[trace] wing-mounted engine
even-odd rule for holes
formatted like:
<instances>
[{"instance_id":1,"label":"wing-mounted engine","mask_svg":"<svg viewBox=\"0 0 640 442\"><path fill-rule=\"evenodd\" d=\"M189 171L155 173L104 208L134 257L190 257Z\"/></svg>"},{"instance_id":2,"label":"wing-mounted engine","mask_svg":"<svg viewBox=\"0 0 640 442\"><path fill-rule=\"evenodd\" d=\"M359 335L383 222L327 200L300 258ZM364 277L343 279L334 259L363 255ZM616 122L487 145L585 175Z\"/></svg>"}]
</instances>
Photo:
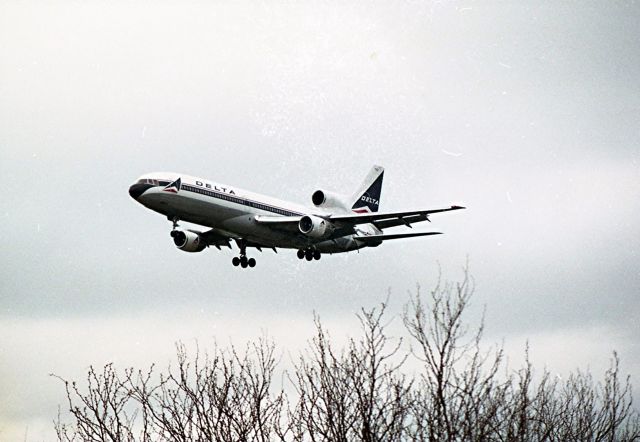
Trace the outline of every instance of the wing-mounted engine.
<instances>
[{"instance_id":1,"label":"wing-mounted engine","mask_svg":"<svg viewBox=\"0 0 640 442\"><path fill-rule=\"evenodd\" d=\"M316 239L321 239L327 237L335 230L335 226L330 222L320 217L312 215L305 215L299 220L298 227L300 232L309 237Z\"/></svg>"},{"instance_id":2,"label":"wing-mounted engine","mask_svg":"<svg viewBox=\"0 0 640 442\"><path fill-rule=\"evenodd\" d=\"M312 200L313 204L317 207L328 208L337 208L345 211L349 211L349 199L347 196L327 191L321 190L316 190L312 196Z\"/></svg>"},{"instance_id":3,"label":"wing-mounted engine","mask_svg":"<svg viewBox=\"0 0 640 442\"><path fill-rule=\"evenodd\" d=\"M186 231L180 230L173 230L170 235L173 239L174 243L178 249L187 252L199 252L205 249L207 245L205 241L201 237L198 232L187 230Z\"/></svg>"}]
</instances>

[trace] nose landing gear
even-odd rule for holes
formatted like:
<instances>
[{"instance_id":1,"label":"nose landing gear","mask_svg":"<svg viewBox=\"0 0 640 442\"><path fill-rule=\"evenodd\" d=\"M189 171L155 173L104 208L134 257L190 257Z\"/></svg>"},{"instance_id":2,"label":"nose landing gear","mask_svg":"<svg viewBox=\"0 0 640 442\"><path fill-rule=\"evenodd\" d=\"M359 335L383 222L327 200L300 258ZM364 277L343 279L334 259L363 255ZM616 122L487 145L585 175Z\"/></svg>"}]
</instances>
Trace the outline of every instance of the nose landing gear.
<instances>
[{"instance_id":1,"label":"nose landing gear","mask_svg":"<svg viewBox=\"0 0 640 442\"><path fill-rule=\"evenodd\" d=\"M302 260L302 259L306 259L308 261L314 260L319 260L321 257L321 252L318 250L310 248L306 248L308 249L299 249L297 252L297 257Z\"/></svg>"}]
</instances>

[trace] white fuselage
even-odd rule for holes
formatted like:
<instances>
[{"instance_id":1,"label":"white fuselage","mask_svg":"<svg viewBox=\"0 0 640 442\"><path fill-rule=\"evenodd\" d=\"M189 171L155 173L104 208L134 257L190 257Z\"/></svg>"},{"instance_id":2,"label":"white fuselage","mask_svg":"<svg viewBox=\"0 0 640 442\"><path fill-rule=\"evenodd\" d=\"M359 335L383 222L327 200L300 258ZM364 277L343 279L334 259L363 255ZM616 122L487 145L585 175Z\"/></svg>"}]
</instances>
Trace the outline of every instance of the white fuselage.
<instances>
[{"instance_id":1,"label":"white fuselage","mask_svg":"<svg viewBox=\"0 0 640 442\"><path fill-rule=\"evenodd\" d=\"M326 215L334 213L316 207L310 208L247 191L233 186L228 186L204 179L170 172L145 174L137 180L137 184L150 184L148 188L135 199L144 206L166 216L170 219L177 218L192 223L209 227L220 233L233 238L241 238L251 243L255 243L265 247L292 248L304 248L313 244L314 248L322 252L331 253L344 252L364 247L362 243L353 239L353 235L347 235L330 241L316 242L300 232L292 232L277 230L260 224L255 220L255 216L279 216ZM360 234L374 234L377 230L374 226L365 224L355 227ZM176 192L167 191L166 186L179 178L181 179L181 189Z\"/></svg>"}]
</instances>

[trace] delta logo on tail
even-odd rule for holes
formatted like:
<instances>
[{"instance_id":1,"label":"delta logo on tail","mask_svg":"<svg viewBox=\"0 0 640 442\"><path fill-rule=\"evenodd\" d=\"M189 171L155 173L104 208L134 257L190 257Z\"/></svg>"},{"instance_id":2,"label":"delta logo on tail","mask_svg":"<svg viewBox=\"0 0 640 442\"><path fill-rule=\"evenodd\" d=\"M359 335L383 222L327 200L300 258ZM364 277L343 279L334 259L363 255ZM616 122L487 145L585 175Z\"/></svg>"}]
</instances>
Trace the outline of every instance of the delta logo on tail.
<instances>
[{"instance_id":1,"label":"delta logo on tail","mask_svg":"<svg viewBox=\"0 0 640 442\"><path fill-rule=\"evenodd\" d=\"M179 177L178 179L172 182L166 186L163 190L164 191L172 193L177 193L180 191L181 187L181 178Z\"/></svg>"},{"instance_id":2,"label":"delta logo on tail","mask_svg":"<svg viewBox=\"0 0 640 442\"><path fill-rule=\"evenodd\" d=\"M381 193L384 172L383 171L371 185L357 200L352 207L352 211L356 213L367 213L378 212Z\"/></svg>"}]
</instances>

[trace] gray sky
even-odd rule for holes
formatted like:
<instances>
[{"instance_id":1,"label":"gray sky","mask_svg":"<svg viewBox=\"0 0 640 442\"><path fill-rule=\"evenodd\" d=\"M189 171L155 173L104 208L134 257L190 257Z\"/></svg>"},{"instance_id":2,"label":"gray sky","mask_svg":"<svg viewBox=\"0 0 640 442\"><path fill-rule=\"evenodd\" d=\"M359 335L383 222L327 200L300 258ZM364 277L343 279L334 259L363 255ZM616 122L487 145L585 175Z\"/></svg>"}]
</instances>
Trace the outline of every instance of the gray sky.
<instances>
[{"instance_id":1,"label":"gray sky","mask_svg":"<svg viewBox=\"0 0 640 442\"><path fill-rule=\"evenodd\" d=\"M615 348L635 382L640 378L640 265L640 27L640 6L634 2L536 2L528 7L524 2L323 3L105 2L4 2L0 4L0 171L4 188L0 202L0 438L39 440L53 436L51 422L64 391L48 372L79 379L88 365L116 361L120 366L170 361L175 340L241 342L266 330L287 350L299 348L310 335L313 309L340 335L355 331L354 311L383 301L390 287L392 311L399 311L416 284L432 288L441 265L446 278L457 278L468 256L477 287L472 314L487 306L487 343L504 341L511 358L518 361L528 338L535 367L561 371L590 367L600 375ZM231 267L231 252L181 253L169 239L170 223L131 200L126 189L141 173L171 169L306 204L317 187L352 192L375 162L386 167L381 210L428 208L460 202L469 210L433 217L433 224L415 228L446 232L440 237L386 243L377 249L328 257L313 263L299 262L292 251L264 252L251 272Z\"/></svg>"}]
</instances>

